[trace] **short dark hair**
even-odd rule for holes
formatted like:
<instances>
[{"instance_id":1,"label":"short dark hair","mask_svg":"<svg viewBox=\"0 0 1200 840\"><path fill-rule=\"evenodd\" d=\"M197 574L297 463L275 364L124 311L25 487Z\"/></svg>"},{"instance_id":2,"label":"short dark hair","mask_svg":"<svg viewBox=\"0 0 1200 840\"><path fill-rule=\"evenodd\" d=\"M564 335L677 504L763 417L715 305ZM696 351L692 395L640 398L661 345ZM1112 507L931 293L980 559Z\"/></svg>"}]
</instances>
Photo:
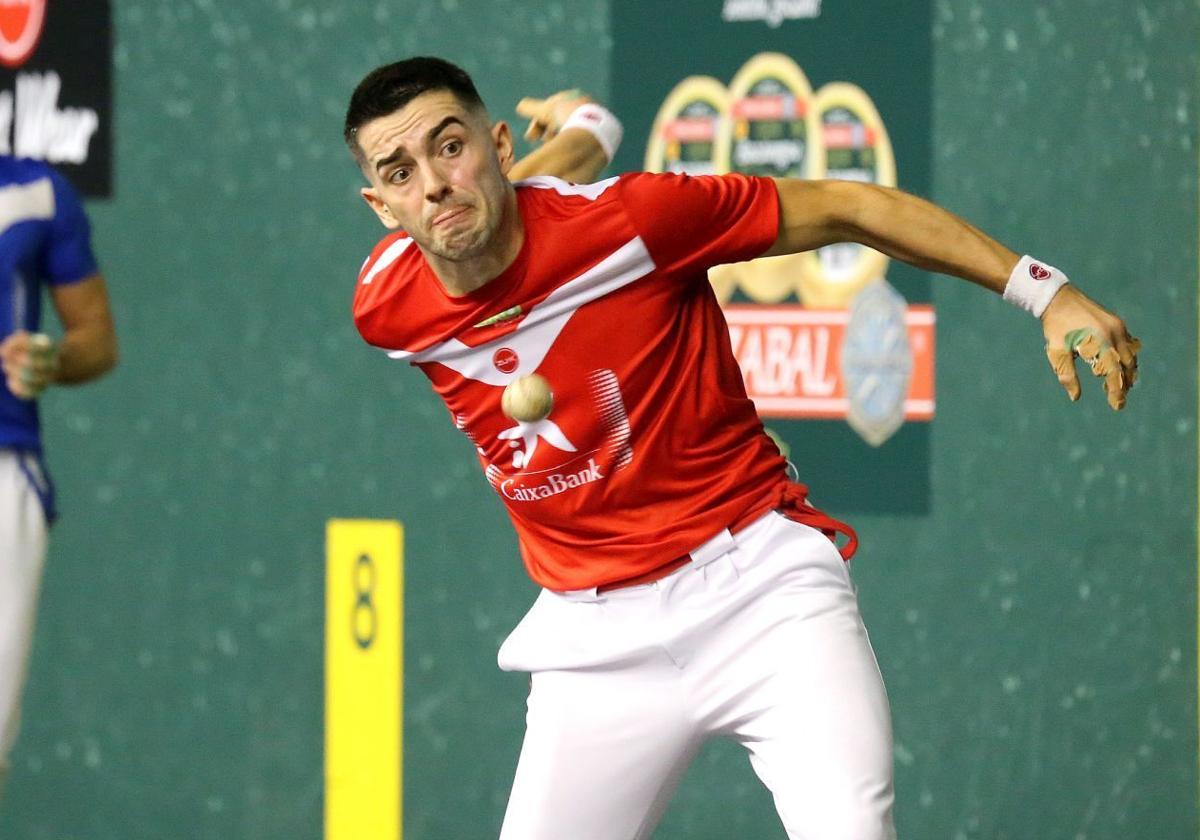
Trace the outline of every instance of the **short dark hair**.
<instances>
[{"instance_id":1,"label":"short dark hair","mask_svg":"<svg viewBox=\"0 0 1200 840\"><path fill-rule=\"evenodd\" d=\"M360 164L364 162L364 155L357 139L357 132L366 123L395 112L420 95L431 91L446 90L452 93L466 108L484 110L484 104L469 75L458 66L437 57L417 56L376 68L363 78L352 93L346 114L344 126L344 140Z\"/></svg>"}]
</instances>

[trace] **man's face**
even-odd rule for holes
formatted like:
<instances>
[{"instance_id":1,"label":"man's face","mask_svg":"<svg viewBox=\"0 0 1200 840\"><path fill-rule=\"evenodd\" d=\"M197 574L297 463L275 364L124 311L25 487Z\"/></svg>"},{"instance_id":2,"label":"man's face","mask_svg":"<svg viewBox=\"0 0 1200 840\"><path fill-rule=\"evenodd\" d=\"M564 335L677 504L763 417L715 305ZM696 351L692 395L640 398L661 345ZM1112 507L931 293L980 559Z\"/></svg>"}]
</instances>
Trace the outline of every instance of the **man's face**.
<instances>
[{"instance_id":1,"label":"man's face","mask_svg":"<svg viewBox=\"0 0 1200 840\"><path fill-rule=\"evenodd\" d=\"M513 157L511 134L504 122L490 128L484 113L467 108L449 91L430 91L415 98L398 111L363 124L356 137L366 160L366 173L371 185L361 193L386 227L405 230L424 251L450 261L468 260L486 253L501 222L511 188L505 176Z\"/></svg>"}]
</instances>

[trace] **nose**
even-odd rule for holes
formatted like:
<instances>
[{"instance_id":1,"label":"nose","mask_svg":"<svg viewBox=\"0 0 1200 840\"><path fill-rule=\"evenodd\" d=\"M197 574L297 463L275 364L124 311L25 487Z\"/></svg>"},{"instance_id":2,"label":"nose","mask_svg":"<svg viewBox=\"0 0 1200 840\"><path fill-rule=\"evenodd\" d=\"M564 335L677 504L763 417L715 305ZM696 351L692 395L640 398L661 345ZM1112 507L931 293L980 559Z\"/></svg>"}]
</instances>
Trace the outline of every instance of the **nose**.
<instances>
[{"instance_id":1,"label":"nose","mask_svg":"<svg viewBox=\"0 0 1200 840\"><path fill-rule=\"evenodd\" d=\"M429 202L436 203L442 201L452 190L448 179L438 166L430 164L425 174L425 190L426 198Z\"/></svg>"}]
</instances>

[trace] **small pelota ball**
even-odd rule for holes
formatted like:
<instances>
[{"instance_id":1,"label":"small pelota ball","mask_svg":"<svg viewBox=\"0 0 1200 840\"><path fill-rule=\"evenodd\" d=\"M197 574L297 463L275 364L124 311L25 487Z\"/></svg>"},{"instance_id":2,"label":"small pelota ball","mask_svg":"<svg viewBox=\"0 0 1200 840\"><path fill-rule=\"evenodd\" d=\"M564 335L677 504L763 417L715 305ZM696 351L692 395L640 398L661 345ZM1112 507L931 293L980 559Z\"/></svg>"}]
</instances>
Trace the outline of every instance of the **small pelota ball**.
<instances>
[{"instance_id":1,"label":"small pelota ball","mask_svg":"<svg viewBox=\"0 0 1200 840\"><path fill-rule=\"evenodd\" d=\"M515 379L506 386L502 395L501 408L505 415L516 421L530 423L540 421L549 415L553 407L553 395L546 379L538 374L529 374Z\"/></svg>"}]
</instances>

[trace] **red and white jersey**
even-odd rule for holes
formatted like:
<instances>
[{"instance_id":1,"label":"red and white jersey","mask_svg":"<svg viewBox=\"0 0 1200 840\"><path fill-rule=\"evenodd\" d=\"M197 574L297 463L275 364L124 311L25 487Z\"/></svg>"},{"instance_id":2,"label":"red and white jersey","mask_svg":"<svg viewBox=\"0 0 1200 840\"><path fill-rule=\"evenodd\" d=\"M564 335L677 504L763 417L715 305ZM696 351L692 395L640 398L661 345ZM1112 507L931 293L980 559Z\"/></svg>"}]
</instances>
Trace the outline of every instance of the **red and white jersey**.
<instances>
[{"instance_id":1,"label":"red and white jersey","mask_svg":"<svg viewBox=\"0 0 1200 840\"><path fill-rule=\"evenodd\" d=\"M554 590L584 589L647 574L698 546L732 523L781 504L787 483L785 461L762 428L732 353L725 319L705 275L709 266L756 258L776 240L779 206L773 181L737 175L702 177L632 174L582 187L542 176L517 184L517 199L525 230L524 244L510 268L465 297L449 297L413 241L401 232L382 239L361 271L354 303L355 323L365 341L421 368L448 407L454 422L476 447L488 481L503 501L516 528L526 568L535 582ZM515 423L500 411L503 388L517 377L536 372L550 382L554 407L544 421Z\"/></svg>"}]
</instances>

